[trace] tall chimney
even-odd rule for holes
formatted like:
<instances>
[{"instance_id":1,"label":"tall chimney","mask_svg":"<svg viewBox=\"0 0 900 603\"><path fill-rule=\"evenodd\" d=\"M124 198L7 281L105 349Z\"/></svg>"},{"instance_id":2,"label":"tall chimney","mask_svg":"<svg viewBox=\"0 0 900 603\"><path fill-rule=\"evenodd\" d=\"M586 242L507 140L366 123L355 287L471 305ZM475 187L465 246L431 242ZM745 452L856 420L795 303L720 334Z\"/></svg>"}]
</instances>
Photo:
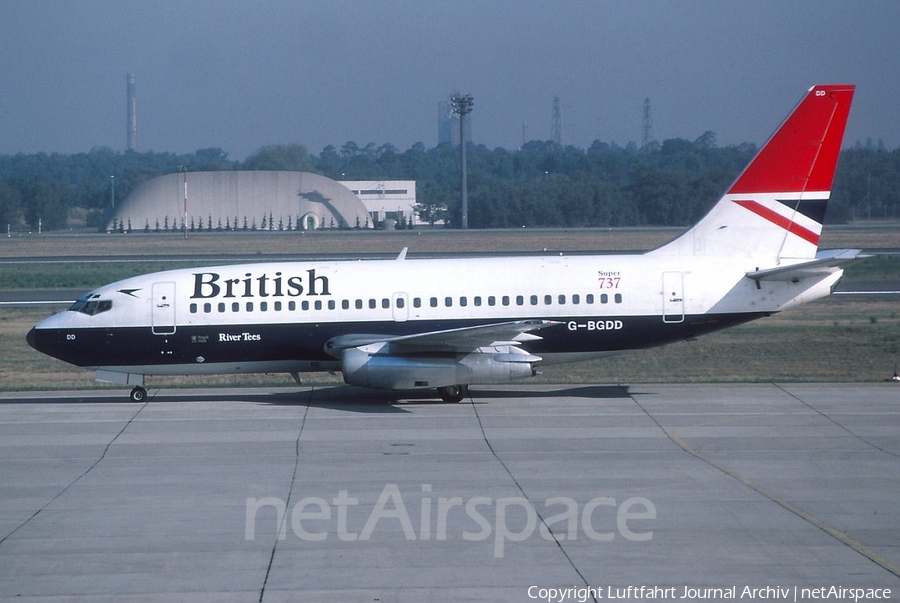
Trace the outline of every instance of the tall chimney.
<instances>
[{"instance_id":1,"label":"tall chimney","mask_svg":"<svg viewBox=\"0 0 900 603\"><path fill-rule=\"evenodd\" d=\"M136 113L136 104L135 85L136 79L134 74L129 73L127 76L127 151L136 151L136 136L137 132Z\"/></svg>"}]
</instances>

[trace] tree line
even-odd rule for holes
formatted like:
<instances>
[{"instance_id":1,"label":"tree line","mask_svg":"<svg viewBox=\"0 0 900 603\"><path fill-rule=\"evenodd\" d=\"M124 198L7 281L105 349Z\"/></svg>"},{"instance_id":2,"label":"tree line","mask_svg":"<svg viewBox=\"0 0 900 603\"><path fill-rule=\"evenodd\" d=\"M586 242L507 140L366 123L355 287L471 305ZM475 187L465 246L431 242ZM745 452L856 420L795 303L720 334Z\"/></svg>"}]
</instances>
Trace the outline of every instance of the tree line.
<instances>
[{"instance_id":1,"label":"tree line","mask_svg":"<svg viewBox=\"0 0 900 603\"><path fill-rule=\"evenodd\" d=\"M549 141L531 141L514 151L469 143L467 149L469 226L473 228L686 225L699 220L758 151L754 144L718 146L711 131L695 140L671 139L642 148L595 141L589 148L563 147ZM336 180L416 180L420 220L460 225L460 149L446 142L430 149L420 142L402 152L391 144L362 146L350 141L339 149L330 145L314 156L300 144L263 146L243 161L232 161L220 148L209 148L186 154L147 152L117 152L105 147L78 154L32 154L0 155L0 222L15 231L41 228L45 230L103 226L114 205L124 199L135 187L154 177L178 171L279 170L315 172ZM900 148L890 151L870 140L842 151L826 221L831 223L900 217Z\"/></svg>"}]
</instances>

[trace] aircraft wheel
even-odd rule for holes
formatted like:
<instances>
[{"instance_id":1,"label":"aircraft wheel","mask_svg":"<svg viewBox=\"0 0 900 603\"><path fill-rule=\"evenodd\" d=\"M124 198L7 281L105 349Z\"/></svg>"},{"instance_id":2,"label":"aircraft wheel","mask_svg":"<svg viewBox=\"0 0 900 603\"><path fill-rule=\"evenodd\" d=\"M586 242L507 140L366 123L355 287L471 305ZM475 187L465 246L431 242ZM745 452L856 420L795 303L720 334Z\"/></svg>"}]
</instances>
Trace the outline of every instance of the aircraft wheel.
<instances>
[{"instance_id":1,"label":"aircraft wheel","mask_svg":"<svg viewBox=\"0 0 900 603\"><path fill-rule=\"evenodd\" d=\"M146 389L140 386L136 386L130 393L130 401L137 403L143 403L147 397L147 393Z\"/></svg>"},{"instance_id":2,"label":"aircraft wheel","mask_svg":"<svg viewBox=\"0 0 900 603\"><path fill-rule=\"evenodd\" d=\"M437 388L437 391L442 400L446 402L456 403L461 402L466 395L468 389L467 385L450 385L452 386L441 387Z\"/></svg>"}]
</instances>

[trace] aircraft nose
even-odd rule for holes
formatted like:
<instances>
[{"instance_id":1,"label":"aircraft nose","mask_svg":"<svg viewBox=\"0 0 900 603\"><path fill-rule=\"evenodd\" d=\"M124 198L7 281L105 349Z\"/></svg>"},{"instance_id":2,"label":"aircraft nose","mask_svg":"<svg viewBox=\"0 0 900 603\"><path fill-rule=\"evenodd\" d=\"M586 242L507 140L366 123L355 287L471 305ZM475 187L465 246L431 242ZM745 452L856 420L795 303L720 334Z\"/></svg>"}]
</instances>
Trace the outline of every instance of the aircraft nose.
<instances>
[{"instance_id":1,"label":"aircraft nose","mask_svg":"<svg viewBox=\"0 0 900 603\"><path fill-rule=\"evenodd\" d=\"M36 344L36 328L31 328L26 336L26 341L31 348L37 349Z\"/></svg>"}]
</instances>

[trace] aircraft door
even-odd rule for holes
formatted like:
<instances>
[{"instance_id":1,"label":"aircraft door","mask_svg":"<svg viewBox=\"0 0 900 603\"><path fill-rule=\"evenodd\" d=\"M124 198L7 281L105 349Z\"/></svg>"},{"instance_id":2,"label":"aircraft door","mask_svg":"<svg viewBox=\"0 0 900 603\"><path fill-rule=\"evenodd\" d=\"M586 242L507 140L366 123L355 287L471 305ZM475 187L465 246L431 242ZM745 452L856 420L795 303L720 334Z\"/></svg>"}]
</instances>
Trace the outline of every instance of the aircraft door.
<instances>
[{"instance_id":1,"label":"aircraft door","mask_svg":"<svg viewBox=\"0 0 900 603\"><path fill-rule=\"evenodd\" d=\"M666 323L679 323L684 321L684 297L683 276L683 272L663 272L663 321Z\"/></svg>"},{"instance_id":2,"label":"aircraft door","mask_svg":"<svg viewBox=\"0 0 900 603\"><path fill-rule=\"evenodd\" d=\"M152 333L156 335L166 335L175 333L176 328L175 311L175 282L159 282L152 285Z\"/></svg>"},{"instance_id":3,"label":"aircraft door","mask_svg":"<svg viewBox=\"0 0 900 603\"><path fill-rule=\"evenodd\" d=\"M407 320L409 312L408 307L408 297L406 293L394 293L392 296L392 314L394 322L403 322Z\"/></svg>"}]
</instances>

